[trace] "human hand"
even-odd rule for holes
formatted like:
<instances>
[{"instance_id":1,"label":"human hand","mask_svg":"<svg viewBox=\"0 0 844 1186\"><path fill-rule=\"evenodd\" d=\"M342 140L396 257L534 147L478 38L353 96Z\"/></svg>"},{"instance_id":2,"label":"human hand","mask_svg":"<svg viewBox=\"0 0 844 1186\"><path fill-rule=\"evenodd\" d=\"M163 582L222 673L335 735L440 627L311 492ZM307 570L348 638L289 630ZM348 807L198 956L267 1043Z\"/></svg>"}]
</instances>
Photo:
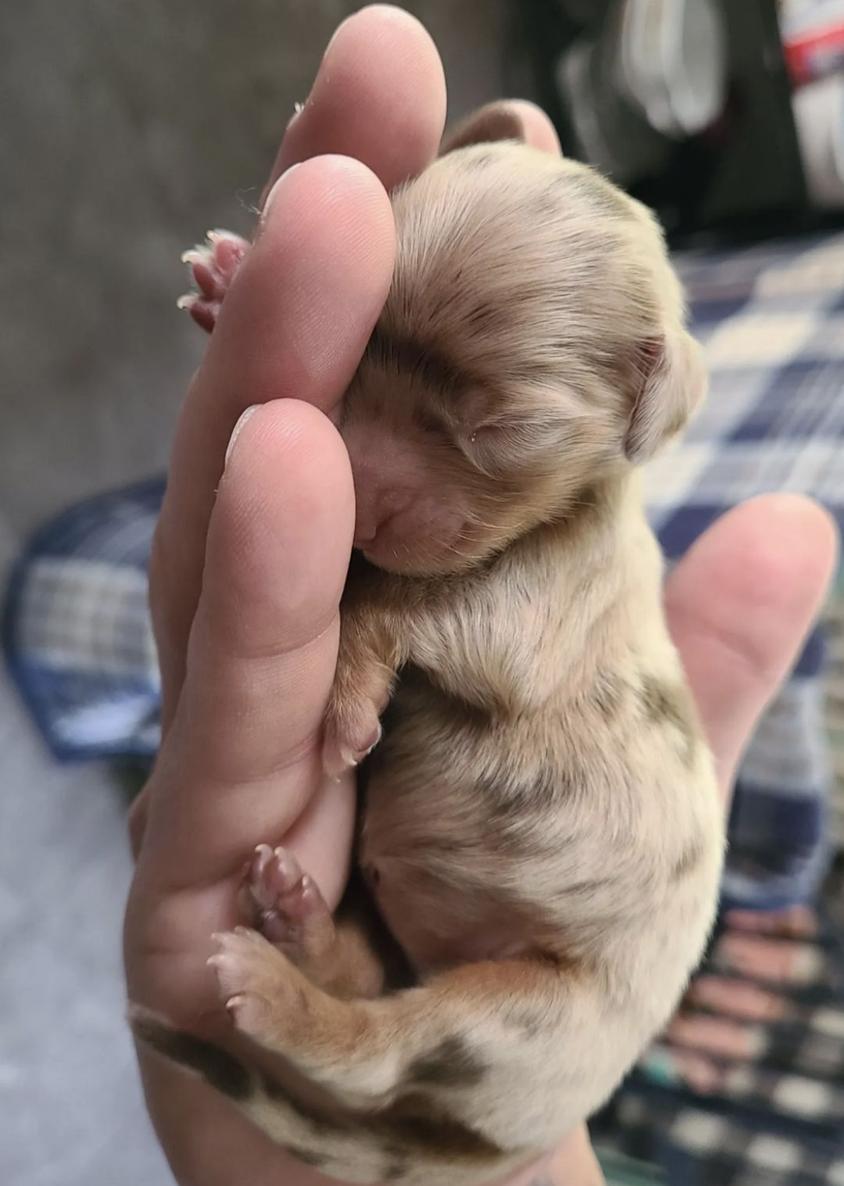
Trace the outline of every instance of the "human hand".
<instances>
[{"instance_id":1,"label":"human hand","mask_svg":"<svg viewBox=\"0 0 844 1186\"><path fill-rule=\"evenodd\" d=\"M285 176L275 190L255 245L239 271L182 412L151 572L153 612L164 681L164 739L158 762L133 821L139 856L126 919L126 970L131 997L188 1024L217 1005L206 963L212 932L233 925L241 862L259 840L282 838L308 868L331 904L337 904L345 879L354 809L352 783L323 785L317 741L336 656L338 609L354 519L351 479L343 447L329 420L351 376L387 291L392 265L392 221L384 188L423 167L436 151L444 116L444 86L437 52L417 22L393 9L368 9L344 24L330 47L306 109L287 130L272 179L291 164L330 151L362 161L322 157ZM674 625L717 751L725 786L755 714L780 678L816 609L833 549L831 528L818 510L796 500L776 499L740 510L717 526L674 575L668 594ZM142 1069L150 1112L179 1183L219 1186L242 1181L313 1186L324 1178L294 1163L205 1085L144 1057ZM598 1180L584 1133L575 1134L530 1180L580 1186ZM551 151L557 146L549 124L533 108L522 108L530 139ZM223 475L223 457L235 423L247 404L259 406L240 431Z\"/></svg>"},{"instance_id":2,"label":"human hand","mask_svg":"<svg viewBox=\"0 0 844 1186\"><path fill-rule=\"evenodd\" d=\"M394 230L386 189L422 169L437 151L444 121L445 91L439 56L421 25L399 11L380 7L364 11L342 26L329 48L304 112L288 126L270 182L275 184L254 245L237 273L180 417L151 566L151 603L162 671L164 733L160 756L130 821L138 860L125 921L125 965L130 998L192 1023L216 1005L207 967L211 933L233 924L241 863L261 839L282 837L314 876L330 904L337 904L345 880L354 814L353 782L323 784L317 740L336 659L339 601L351 544L355 508L348 459L329 418L348 384L388 291L393 266ZM148 1109L178 1182L206 1186L283 1181L308 1186L320 1177L290 1160L207 1087L146 1056L140 1058ZM235 425L248 404L259 407L243 427L224 473L224 457Z\"/></svg>"}]
</instances>

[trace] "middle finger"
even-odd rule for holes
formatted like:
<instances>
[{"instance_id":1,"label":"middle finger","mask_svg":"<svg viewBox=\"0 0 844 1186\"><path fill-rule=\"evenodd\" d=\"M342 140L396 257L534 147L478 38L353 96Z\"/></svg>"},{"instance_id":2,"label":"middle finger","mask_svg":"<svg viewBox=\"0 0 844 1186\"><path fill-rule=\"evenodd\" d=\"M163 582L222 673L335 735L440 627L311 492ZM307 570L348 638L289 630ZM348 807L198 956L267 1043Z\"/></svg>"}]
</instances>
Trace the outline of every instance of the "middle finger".
<instances>
[{"instance_id":1,"label":"middle finger","mask_svg":"<svg viewBox=\"0 0 844 1186\"><path fill-rule=\"evenodd\" d=\"M385 191L366 166L344 157L321 157L287 173L276 186L254 246L234 277L202 366L191 385L177 428L167 489L159 521L152 560L153 610L162 668L165 728L169 724L183 680L187 639L199 596L207 530L230 432L245 406L281 397L297 398L328 412L338 402L350 380L385 299L392 274L394 243L392 214Z\"/></svg>"},{"instance_id":2,"label":"middle finger","mask_svg":"<svg viewBox=\"0 0 844 1186\"><path fill-rule=\"evenodd\" d=\"M388 5L370 5L341 23L325 52L312 89L299 114L288 125L267 188L292 164L324 153L339 153L358 159L370 167L388 190L421 170L434 158L442 134L446 107L446 88L441 60L432 39L418 20L401 10Z\"/></svg>"}]
</instances>

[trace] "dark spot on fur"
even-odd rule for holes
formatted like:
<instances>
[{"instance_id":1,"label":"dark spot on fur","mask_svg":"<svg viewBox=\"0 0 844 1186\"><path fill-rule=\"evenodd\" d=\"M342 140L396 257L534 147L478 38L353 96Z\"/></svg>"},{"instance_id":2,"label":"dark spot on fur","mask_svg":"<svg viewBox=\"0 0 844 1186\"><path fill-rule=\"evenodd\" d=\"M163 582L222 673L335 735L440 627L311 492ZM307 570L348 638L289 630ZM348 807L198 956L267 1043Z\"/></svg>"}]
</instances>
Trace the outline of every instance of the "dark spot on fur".
<instances>
[{"instance_id":1,"label":"dark spot on fur","mask_svg":"<svg viewBox=\"0 0 844 1186\"><path fill-rule=\"evenodd\" d=\"M582 530L594 530L595 524L615 515L614 501L605 483L596 481L579 488L572 497L564 513L564 517L571 527L574 523ZM565 425L565 436L567 447L578 447L587 441L583 430L574 425Z\"/></svg>"},{"instance_id":2,"label":"dark spot on fur","mask_svg":"<svg viewBox=\"0 0 844 1186\"><path fill-rule=\"evenodd\" d=\"M608 721L616 716L624 698L625 684L621 678L611 673L599 673L592 691L592 700L597 710L603 719Z\"/></svg>"},{"instance_id":3,"label":"dark spot on fur","mask_svg":"<svg viewBox=\"0 0 844 1186\"><path fill-rule=\"evenodd\" d=\"M683 879L695 870L703 858L704 848L700 839L690 843L688 847L680 856L672 872L672 880L677 881Z\"/></svg>"},{"instance_id":4,"label":"dark spot on fur","mask_svg":"<svg viewBox=\"0 0 844 1186\"><path fill-rule=\"evenodd\" d=\"M142 1043L169 1060L196 1072L219 1092L235 1100L244 1100L252 1094L254 1087L252 1078L246 1068L226 1051L210 1042L185 1032L173 1029L149 1016L133 1018L132 1028L135 1035Z\"/></svg>"},{"instance_id":5,"label":"dark spot on fur","mask_svg":"<svg viewBox=\"0 0 844 1186\"><path fill-rule=\"evenodd\" d=\"M601 498L599 488L594 484L588 484L578 490L572 501L573 511L593 510L599 505Z\"/></svg>"},{"instance_id":6,"label":"dark spot on fur","mask_svg":"<svg viewBox=\"0 0 844 1186\"><path fill-rule=\"evenodd\" d=\"M497 304L487 301L480 301L464 315L463 319L465 323L472 331L477 332L493 333L499 330L509 312Z\"/></svg>"},{"instance_id":7,"label":"dark spot on fur","mask_svg":"<svg viewBox=\"0 0 844 1186\"><path fill-rule=\"evenodd\" d=\"M682 756L687 765L691 763L697 743L698 730L693 708L688 691L682 685L665 683L657 677L645 675L639 690L639 696L644 713L648 720L658 725L667 725L674 728L679 734L682 742Z\"/></svg>"},{"instance_id":8,"label":"dark spot on fur","mask_svg":"<svg viewBox=\"0 0 844 1186\"><path fill-rule=\"evenodd\" d=\"M436 710L441 714L443 723L477 737L486 736L495 726L495 718L490 709L471 702L456 694L433 685L430 679L422 670L409 663L400 673L397 694L390 703L384 718L386 733L407 718L412 718L420 706L424 706L426 712ZM373 756L378 754L377 748Z\"/></svg>"},{"instance_id":9,"label":"dark spot on fur","mask_svg":"<svg viewBox=\"0 0 844 1186\"><path fill-rule=\"evenodd\" d=\"M413 338L392 334L376 325L363 356L370 362L383 368L392 368L417 377L430 388L455 393L480 384L483 380L462 368L440 348Z\"/></svg>"},{"instance_id":10,"label":"dark spot on fur","mask_svg":"<svg viewBox=\"0 0 844 1186\"><path fill-rule=\"evenodd\" d=\"M527 1037L536 1037L545 1027L543 1016L535 1010L525 1008L521 1006L514 1006L509 1009L506 1020L511 1025Z\"/></svg>"},{"instance_id":11,"label":"dark spot on fur","mask_svg":"<svg viewBox=\"0 0 844 1186\"><path fill-rule=\"evenodd\" d=\"M409 1154L423 1152L426 1157L438 1156L460 1162L492 1164L501 1157L502 1151L494 1142L442 1111L436 1112L429 1097L421 1095L406 1095L372 1118L372 1128L393 1144L406 1147ZM362 1118L364 1129L367 1122Z\"/></svg>"},{"instance_id":12,"label":"dark spot on fur","mask_svg":"<svg viewBox=\"0 0 844 1186\"><path fill-rule=\"evenodd\" d=\"M315 1134L331 1132L347 1131L350 1126L345 1116L315 1101L306 1099L283 1083L265 1073L260 1078L261 1085L268 1099L286 1104L299 1118L311 1126Z\"/></svg>"},{"instance_id":13,"label":"dark spot on fur","mask_svg":"<svg viewBox=\"0 0 844 1186\"><path fill-rule=\"evenodd\" d=\"M415 1084L454 1087L466 1087L476 1085L484 1079L487 1067L474 1056L461 1038L454 1036L441 1041L434 1049L412 1061L407 1072L407 1079Z\"/></svg>"},{"instance_id":14,"label":"dark spot on fur","mask_svg":"<svg viewBox=\"0 0 844 1186\"><path fill-rule=\"evenodd\" d=\"M615 883L607 878L590 878L566 884L566 896L581 895L585 897L592 897Z\"/></svg>"},{"instance_id":15,"label":"dark spot on fur","mask_svg":"<svg viewBox=\"0 0 844 1186\"><path fill-rule=\"evenodd\" d=\"M443 437L449 435L449 429L444 419L429 408L424 406L415 406L412 417L414 425L428 433Z\"/></svg>"},{"instance_id":16,"label":"dark spot on fur","mask_svg":"<svg viewBox=\"0 0 844 1186\"><path fill-rule=\"evenodd\" d=\"M399 1182L406 1176L410 1167L409 1161L401 1155L393 1159L386 1162L385 1167L381 1173L381 1180L385 1182Z\"/></svg>"},{"instance_id":17,"label":"dark spot on fur","mask_svg":"<svg viewBox=\"0 0 844 1186\"><path fill-rule=\"evenodd\" d=\"M536 831L536 822L545 819L578 790L577 779L572 772L548 765L527 778L520 777L518 773L503 769L496 775L480 778L477 785L488 806L490 822L506 828L512 833L511 839L522 833L531 847L535 848L542 838Z\"/></svg>"},{"instance_id":18,"label":"dark spot on fur","mask_svg":"<svg viewBox=\"0 0 844 1186\"><path fill-rule=\"evenodd\" d=\"M320 1167L326 1165L327 1159L322 1155L311 1150L302 1148L297 1146L286 1145L284 1147L286 1152L302 1163L316 1167Z\"/></svg>"},{"instance_id":19,"label":"dark spot on fur","mask_svg":"<svg viewBox=\"0 0 844 1186\"><path fill-rule=\"evenodd\" d=\"M621 193L597 172L591 170L575 171L566 170L559 173L554 183L563 193L563 197L578 197L599 213L612 217L629 219L633 214L631 206Z\"/></svg>"},{"instance_id":20,"label":"dark spot on fur","mask_svg":"<svg viewBox=\"0 0 844 1186\"><path fill-rule=\"evenodd\" d=\"M507 371L514 379L522 381L547 380L549 376L549 368L548 363L544 358L515 353L505 364Z\"/></svg>"}]
</instances>

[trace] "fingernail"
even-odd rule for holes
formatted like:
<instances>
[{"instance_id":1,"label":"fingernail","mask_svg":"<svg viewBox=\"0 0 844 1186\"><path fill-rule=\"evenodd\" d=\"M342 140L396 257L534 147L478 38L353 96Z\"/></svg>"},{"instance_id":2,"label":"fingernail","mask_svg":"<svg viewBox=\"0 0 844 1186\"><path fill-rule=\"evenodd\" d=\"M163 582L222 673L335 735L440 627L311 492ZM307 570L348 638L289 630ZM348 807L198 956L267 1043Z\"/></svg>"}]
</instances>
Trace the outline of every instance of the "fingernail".
<instances>
[{"instance_id":1,"label":"fingernail","mask_svg":"<svg viewBox=\"0 0 844 1186\"><path fill-rule=\"evenodd\" d=\"M224 460L224 469L228 466L236 444L236 442L246 423L257 410L260 405L253 405L246 408L237 421L231 434L227 447Z\"/></svg>"}]
</instances>

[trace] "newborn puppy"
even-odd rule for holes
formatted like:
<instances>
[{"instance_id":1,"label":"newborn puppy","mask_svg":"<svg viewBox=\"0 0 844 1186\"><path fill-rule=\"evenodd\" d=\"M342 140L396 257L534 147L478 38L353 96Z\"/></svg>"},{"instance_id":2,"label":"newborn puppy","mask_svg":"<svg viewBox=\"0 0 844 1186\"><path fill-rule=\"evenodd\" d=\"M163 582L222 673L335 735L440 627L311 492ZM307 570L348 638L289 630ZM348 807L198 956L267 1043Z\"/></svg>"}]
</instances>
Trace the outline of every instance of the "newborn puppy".
<instances>
[{"instance_id":1,"label":"newborn puppy","mask_svg":"<svg viewBox=\"0 0 844 1186\"><path fill-rule=\"evenodd\" d=\"M713 767L663 616L661 556L644 517L636 466L681 428L706 387L699 350L684 328L682 296L652 215L587 168L518 144L519 122L504 109L491 109L459 132L450 151L393 195L399 250L391 292L348 393L339 427L351 458L357 501L355 552L344 597L338 667L325 727L324 762L333 773L366 757L358 861L370 896L355 888L334 922L314 885L284 850L260 846L246 878L252 927L219 936L214 965L235 1030L263 1050L255 1060L241 1042L236 1056L135 1009L138 1038L207 1078L282 1146L331 1175L356 1182L459 1186L498 1177L546 1150L601 1105L672 1012L701 954L713 919L722 855L723 826ZM220 237L200 263L209 269L219 248L243 250Z\"/></svg>"}]
</instances>

